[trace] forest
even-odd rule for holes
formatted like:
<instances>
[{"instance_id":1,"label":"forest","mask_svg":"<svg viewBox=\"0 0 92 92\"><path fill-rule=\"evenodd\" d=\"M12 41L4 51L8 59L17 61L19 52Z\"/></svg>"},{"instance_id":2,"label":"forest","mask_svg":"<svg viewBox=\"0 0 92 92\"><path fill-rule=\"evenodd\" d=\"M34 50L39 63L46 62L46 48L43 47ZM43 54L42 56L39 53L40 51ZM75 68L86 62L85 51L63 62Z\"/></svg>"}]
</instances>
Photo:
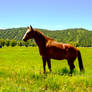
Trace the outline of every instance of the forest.
<instances>
[{"instance_id":1,"label":"forest","mask_svg":"<svg viewBox=\"0 0 92 92\"><path fill-rule=\"evenodd\" d=\"M38 29L39 30L45 35L45 36L50 37L54 39L59 42L72 44L73 45L77 47L92 47L92 31L90 30L85 29L81 28L74 28L74 29L58 30L54 30ZM28 28L22 27L21 28L17 28L5 29L0 29L0 45L2 46L6 46L4 45L9 46L17 46L15 45L22 46L27 46L25 47L30 46L36 46L36 44L33 39L26 42L24 42L23 43L22 38L25 33L27 29Z\"/></svg>"}]
</instances>

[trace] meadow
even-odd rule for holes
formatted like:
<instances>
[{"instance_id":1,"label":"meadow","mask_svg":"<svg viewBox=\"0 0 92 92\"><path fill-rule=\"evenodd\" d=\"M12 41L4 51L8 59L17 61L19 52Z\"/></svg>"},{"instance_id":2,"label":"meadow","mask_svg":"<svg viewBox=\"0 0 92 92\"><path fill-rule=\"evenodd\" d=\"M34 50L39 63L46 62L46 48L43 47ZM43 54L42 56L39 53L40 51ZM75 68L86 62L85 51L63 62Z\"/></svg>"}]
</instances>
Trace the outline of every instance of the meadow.
<instances>
[{"instance_id":1,"label":"meadow","mask_svg":"<svg viewBox=\"0 0 92 92\"><path fill-rule=\"evenodd\" d=\"M51 60L52 66L52 72L50 73L47 66L46 67L46 74L43 74L43 69L42 60L37 47L19 47L15 46L17 47L6 47L0 48L0 92L92 92L92 48L79 48L81 52L83 61L84 69L85 67L85 72L80 72L79 68L78 59L76 59L75 64L75 69L71 77L69 70L70 72L69 67L66 60Z\"/></svg>"}]
</instances>

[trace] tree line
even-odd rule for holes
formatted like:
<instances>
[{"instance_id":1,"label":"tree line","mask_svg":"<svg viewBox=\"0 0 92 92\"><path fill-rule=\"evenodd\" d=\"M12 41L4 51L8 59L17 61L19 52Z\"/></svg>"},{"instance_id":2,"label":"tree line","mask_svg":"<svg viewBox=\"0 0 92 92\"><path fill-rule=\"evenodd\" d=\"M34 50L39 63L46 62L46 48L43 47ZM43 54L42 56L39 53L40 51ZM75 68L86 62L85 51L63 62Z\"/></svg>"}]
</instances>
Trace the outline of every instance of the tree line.
<instances>
[{"instance_id":1,"label":"tree line","mask_svg":"<svg viewBox=\"0 0 92 92\"><path fill-rule=\"evenodd\" d=\"M24 47L32 46L36 46L36 43L32 40L30 40L26 42L22 41L13 40L5 39L7 40L1 39L0 40L0 47L7 46L7 47L12 46L10 47L19 46L26 46Z\"/></svg>"},{"instance_id":2,"label":"tree line","mask_svg":"<svg viewBox=\"0 0 92 92\"><path fill-rule=\"evenodd\" d=\"M1 39L0 40L0 47L7 46L7 47L10 46L12 47L17 46L26 46L24 47L33 46L31 47L37 46L34 40L33 39L31 40L26 41L28 42L21 41L13 40L5 39L7 40ZM71 44L74 46L79 47L92 47L92 43L91 42L85 42L80 44L80 43L76 41L77 42L69 42L69 41L66 43ZM86 43L86 45L84 44ZM84 39L84 41L85 41L85 40Z\"/></svg>"}]
</instances>

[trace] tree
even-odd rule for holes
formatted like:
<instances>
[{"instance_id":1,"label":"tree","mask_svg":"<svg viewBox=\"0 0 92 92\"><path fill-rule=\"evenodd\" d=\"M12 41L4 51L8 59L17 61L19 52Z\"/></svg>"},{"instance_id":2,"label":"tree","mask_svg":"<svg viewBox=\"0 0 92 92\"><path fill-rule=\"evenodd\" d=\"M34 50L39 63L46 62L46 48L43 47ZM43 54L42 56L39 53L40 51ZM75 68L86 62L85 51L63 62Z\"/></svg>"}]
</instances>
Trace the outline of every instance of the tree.
<instances>
[{"instance_id":1,"label":"tree","mask_svg":"<svg viewBox=\"0 0 92 92\"><path fill-rule=\"evenodd\" d=\"M12 48L13 47L17 45L17 41L15 40L11 40L10 45L11 43Z\"/></svg>"},{"instance_id":2,"label":"tree","mask_svg":"<svg viewBox=\"0 0 92 92\"><path fill-rule=\"evenodd\" d=\"M24 44L27 48L29 45L29 41L25 42L24 43Z\"/></svg>"},{"instance_id":3,"label":"tree","mask_svg":"<svg viewBox=\"0 0 92 92\"><path fill-rule=\"evenodd\" d=\"M5 41L2 39L0 39L0 45L3 46L5 45Z\"/></svg>"},{"instance_id":4,"label":"tree","mask_svg":"<svg viewBox=\"0 0 92 92\"><path fill-rule=\"evenodd\" d=\"M19 46L23 46L23 41L18 41L17 44Z\"/></svg>"},{"instance_id":5,"label":"tree","mask_svg":"<svg viewBox=\"0 0 92 92\"><path fill-rule=\"evenodd\" d=\"M7 47L10 46L10 40L8 38L6 41L5 39L5 44Z\"/></svg>"}]
</instances>

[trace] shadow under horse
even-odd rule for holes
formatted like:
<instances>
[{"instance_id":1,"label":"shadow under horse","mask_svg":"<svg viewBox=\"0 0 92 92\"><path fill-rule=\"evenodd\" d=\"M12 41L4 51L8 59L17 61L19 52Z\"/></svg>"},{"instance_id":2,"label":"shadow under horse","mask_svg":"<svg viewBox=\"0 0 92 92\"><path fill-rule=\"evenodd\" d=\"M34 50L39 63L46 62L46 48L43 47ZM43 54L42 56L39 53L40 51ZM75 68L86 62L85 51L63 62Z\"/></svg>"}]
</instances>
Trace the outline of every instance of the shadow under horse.
<instances>
[{"instance_id":1,"label":"shadow under horse","mask_svg":"<svg viewBox=\"0 0 92 92\"><path fill-rule=\"evenodd\" d=\"M28 28L28 29L23 38L23 41L26 41L33 38L38 46L39 48L40 55L42 56L43 64L43 69L45 74L46 70L45 71L46 62L47 62L49 70L51 71L51 59L61 60L66 59L68 62L69 68L70 66L70 71L73 71L74 67L75 69L74 62L75 60L78 56L79 66L79 67L81 71L84 70L82 60L80 51L78 50L79 49L69 44L63 43L58 42L51 38L44 36L39 30L31 28L33 27L31 26L29 27Z\"/></svg>"}]
</instances>

